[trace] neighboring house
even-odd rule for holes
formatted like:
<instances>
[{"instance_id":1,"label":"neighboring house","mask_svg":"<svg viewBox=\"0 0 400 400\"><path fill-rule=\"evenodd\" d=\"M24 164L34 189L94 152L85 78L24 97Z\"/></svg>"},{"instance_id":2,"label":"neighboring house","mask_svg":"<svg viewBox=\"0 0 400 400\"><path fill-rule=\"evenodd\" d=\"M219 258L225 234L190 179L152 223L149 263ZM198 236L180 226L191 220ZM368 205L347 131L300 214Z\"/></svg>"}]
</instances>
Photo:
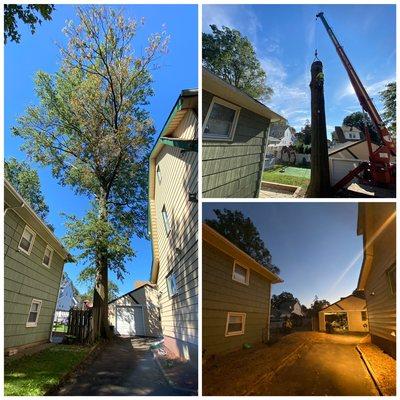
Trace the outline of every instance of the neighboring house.
<instances>
[{"instance_id":1,"label":"neighboring house","mask_svg":"<svg viewBox=\"0 0 400 400\"><path fill-rule=\"evenodd\" d=\"M277 310L281 318L289 318L293 316L294 315L299 317L303 317L303 313L301 307L301 305L298 300L294 300L290 301L286 301L282 303L279 305L279 309Z\"/></svg>"},{"instance_id":2,"label":"neighboring house","mask_svg":"<svg viewBox=\"0 0 400 400\"><path fill-rule=\"evenodd\" d=\"M151 153L149 175L149 226L152 243L153 259L151 273L151 282L157 285L164 343L168 350L178 356L189 361L193 366L197 367L198 353L198 256L197 252L198 242L198 154L197 150L198 130L198 101L197 90L184 90L179 97Z\"/></svg>"},{"instance_id":3,"label":"neighboring house","mask_svg":"<svg viewBox=\"0 0 400 400\"><path fill-rule=\"evenodd\" d=\"M368 332L369 328L368 323L368 317L366 307L366 302L364 294L360 293L355 293L346 297L341 298L340 300L322 309L318 314L319 320L319 331L326 331L326 323L329 322L341 326L343 330L354 332Z\"/></svg>"},{"instance_id":4,"label":"neighboring house","mask_svg":"<svg viewBox=\"0 0 400 400\"><path fill-rule=\"evenodd\" d=\"M117 335L124 336L137 336L158 337L162 336L158 298L158 292L155 285L147 283L109 302L109 319L110 325L114 326L114 331Z\"/></svg>"},{"instance_id":5,"label":"neighboring house","mask_svg":"<svg viewBox=\"0 0 400 400\"><path fill-rule=\"evenodd\" d=\"M4 219L4 346L6 354L12 354L22 349L50 341L51 334L56 306L65 262L71 262L72 258L57 239L54 234L29 206L8 181L4 180L4 204L5 208Z\"/></svg>"},{"instance_id":6,"label":"neighboring house","mask_svg":"<svg viewBox=\"0 0 400 400\"><path fill-rule=\"evenodd\" d=\"M203 197L224 198L232 197L239 198L254 198L258 197L261 181L268 139L269 126L272 122L285 121L282 117L245 93L221 79L203 67L202 107L203 112L202 161L202 183Z\"/></svg>"},{"instance_id":7,"label":"neighboring house","mask_svg":"<svg viewBox=\"0 0 400 400\"><path fill-rule=\"evenodd\" d=\"M64 275L63 280L60 289L57 303L56 307L55 322L64 322L68 317L70 309L78 305L78 301L75 297L75 292L73 283L71 279L65 274Z\"/></svg>"},{"instance_id":8,"label":"neighboring house","mask_svg":"<svg viewBox=\"0 0 400 400\"><path fill-rule=\"evenodd\" d=\"M369 161L369 156L368 145L366 140L355 142L349 142L336 145L328 150L329 160L330 176L331 184L332 186L344 177L351 171L364 161ZM374 152L379 147L372 143L372 148Z\"/></svg>"},{"instance_id":9,"label":"neighboring house","mask_svg":"<svg viewBox=\"0 0 400 400\"><path fill-rule=\"evenodd\" d=\"M240 349L245 345L251 345L269 340L271 295L271 284L282 282L281 278L267 269L206 224L203 224L203 256L202 267L203 297L202 301L203 333L203 356L205 360L215 355Z\"/></svg>"},{"instance_id":10,"label":"neighboring house","mask_svg":"<svg viewBox=\"0 0 400 400\"><path fill-rule=\"evenodd\" d=\"M332 137L332 141L336 144L350 142L354 142L359 141L364 139L364 135L363 134L360 130L355 127L352 127L344 125L342 127L336 126L335 127L335 131L331 133Z\"/></svg>"},{"instance_id":11,"label":"neighboring house","mask_svg":"<svg viewBox=\"0 0 400 400\"><path fill-rule=\"evenodd\" d=\"M369 329L372 341L393 357L396 358L396 214L395 203L359 203L358 222L357 234L363 235L364 256L359 278L357 290L364 290L369 321Z\"/></svg>"}]
</instances>

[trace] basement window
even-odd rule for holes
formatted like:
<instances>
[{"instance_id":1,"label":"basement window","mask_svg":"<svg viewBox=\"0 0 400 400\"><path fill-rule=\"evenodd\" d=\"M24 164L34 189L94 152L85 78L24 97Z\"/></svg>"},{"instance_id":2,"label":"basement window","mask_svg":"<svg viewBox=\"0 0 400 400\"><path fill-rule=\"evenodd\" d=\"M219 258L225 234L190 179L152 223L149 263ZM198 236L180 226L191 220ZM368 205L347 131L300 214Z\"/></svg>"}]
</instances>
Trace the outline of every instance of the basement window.
<instances>
[{"instance_id":1,"label":"basement window","mask_svg":"<svg viewBox=\"0 0 400 400\"><path fill-rule=\"evenodd\" d=\"M32 301L29 312L28 319L26 325L26 327L36 327L38 322L40 312L42 304L42 300L32 299Z\"/></svg>"},{"instance_id":2,"label":"basement window","mask_svg":"<svg viewBox=\"0 0 400 400\"><path fill-rule=\"evenodd\" d=\"M396 267L394 263L387 271L386 274L387 274L387 278L388 284L390 291L391 294L394 295L396 294Z\"/></svg>"},{"instance_id":3,"label":"basement window","mask_svg":"<svg viewBox=\"0 0 400 400\"><path fill-rule=\"evenodd\" d=\"M158 183L161 184L162 178L161 171L159 166L158 164L156 171Z\"/></svg>"},{"instance_id":4,"label":"basement window","mask_svg":"<svg viewBox=\"0 0 400 400\"><path fill-rule=\"evenodd\" d=\"M167 277L166 277L168 293L169 294L169 298L171 298L177 295L178 293L176 279L176 275L175 277L174 271L171 271Z\"/></svg>"},{"instance_id":5,"label":"basement window","mask_svg":"<svg viewBox=\"0 0 400 400\"><path fill-rule=\"evenodd\" d=\"M25 226L23 233L20 240L18 248L23 252L29 255L31 253L33 246L36 234L32 229L27 226Z\"/></svg>"},{"instance_id":6,"label":"basement window","mask_svg":"<svg viewBox=\"0 0 400 400\"><path fill-rule=\"evenodd\" d=\"M46 246L43 259L42 264L47 267L50 268L53 255L53 250L50 246Z\"/></svg>"},{"instance_id":7,"label":"basement window","mask_svg":"<svg viewBox=\"0 0 400 400\"><path fill-rule=\"evenodd\" d=\"M245 327L246 313L230 312L228 312L226 325L226 329L225 336L230 336L243 335L245 331Z\"/></svg>"},{"instance_id":8,"label":"basement window","mask_svg":"<svg viewBox=\"0 0 400 400\"><path fill-rule=\"evenodd\" d=\"M239 115L240 108L224 100L214 97L209 108L204 124L203 133L203 138L218 140L232 140L236 127Z\"/></svg>"},{"instance_id":9,"label":"basement window","mask_svg":"<svg viewBox=\"0 0 400 400\"><path fill-rule=\"evenodd\" d=\"M246 285L249 285L249 278L250 272L249 268L244 267L235 262L234 262L232 278L233 280Z\"/></svg>"},{"instance_id":10,"label":"basement window","mask_svg":"<svg viewBox=\"0 0 400 400\"><path fill-rule=\"evenodd\" d=\"M163 222L166 234L168 235L171 230L171 228L168 213L167 213L165 205L164 205L162 209L162 214Z\"/></svg>"}]
</instances>

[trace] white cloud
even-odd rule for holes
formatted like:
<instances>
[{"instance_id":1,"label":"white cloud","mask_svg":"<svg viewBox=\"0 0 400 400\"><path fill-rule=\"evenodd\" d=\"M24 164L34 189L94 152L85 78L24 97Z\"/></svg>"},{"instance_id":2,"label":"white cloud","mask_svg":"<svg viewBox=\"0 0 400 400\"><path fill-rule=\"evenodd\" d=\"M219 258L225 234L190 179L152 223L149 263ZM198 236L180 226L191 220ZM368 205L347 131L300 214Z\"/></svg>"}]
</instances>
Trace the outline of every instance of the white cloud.
<instances>
[{"instance_id":1,"label":"white cloud","mask_svg":"<svg viewBox=\"0 0 400 400\"><path fill-rule=\"evenodd\" d=\"M396 80L394 76L383 80L366 85L365 88L368 94L372 97L377 95L384 89L387 84ZM338 100L341 100L349 96L355 96L355 92L353 87L351 83L349 82L343 87L342 87L338 94Z\"/></svg>"}]
</instances>

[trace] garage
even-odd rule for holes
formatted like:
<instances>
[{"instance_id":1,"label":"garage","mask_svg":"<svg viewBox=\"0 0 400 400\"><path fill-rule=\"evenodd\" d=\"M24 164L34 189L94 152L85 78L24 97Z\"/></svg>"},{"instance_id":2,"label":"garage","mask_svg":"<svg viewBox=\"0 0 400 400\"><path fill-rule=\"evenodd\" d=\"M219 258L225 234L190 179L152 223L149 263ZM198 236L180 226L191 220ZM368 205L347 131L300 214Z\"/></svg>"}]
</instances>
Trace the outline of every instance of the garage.
<instances>
[{"instance_id":1,"label":"garage","mask_svg":"<svg viewBox=\"0 0 400 400\"><path fill-rule=\"evenodd\" d=\"M162 337L162 332L160 318L160 313L158 301L158 292L155 286L148 283L142 283L133 290L121 296L110 301L108 309L109 315L109 323L113 328L115 334L126 337L139 336L153 337L157 338Z\"/></svg>"},{"instance_id":2,"label":"garage","mask_svg":"<svg viewBox=\"0 0 400 400\"><path fill-rule=\"evenodd\" d=\"M145 336L146 332L145 331L143 309L141 305L137 305L133 306L116 306L116 312L115 333L122 336Z\"/></svg>"}]
</instances>

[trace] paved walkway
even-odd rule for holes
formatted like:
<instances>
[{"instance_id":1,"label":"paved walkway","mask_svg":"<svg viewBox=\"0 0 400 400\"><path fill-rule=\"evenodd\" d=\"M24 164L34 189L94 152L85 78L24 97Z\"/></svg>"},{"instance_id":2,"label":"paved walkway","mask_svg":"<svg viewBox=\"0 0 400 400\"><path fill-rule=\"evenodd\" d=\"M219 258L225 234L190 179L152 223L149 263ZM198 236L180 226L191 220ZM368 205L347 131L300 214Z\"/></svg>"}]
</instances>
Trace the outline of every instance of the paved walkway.
<instances>
[{"instance_id":1,"label":"paved walkway","mask_svg":"<svg viewBox=\"0 0 400 400\"><path fill-rule=\"evenodd\" d=\"M83 369L75 373L58 391L55 395L76 396L95 396L124 395L137 396L142 395L161 396L165 395L172 396L186 395L186 393L173 389L164 378L154 359L149 347L153 341L151 339L139 338L116 338L112 343L104 348L92 362Z\"/></svg>"},{"instance_id":2,"label":"paved walkway","mask_svg":"<svg viewBox=\"0 0 400 400\"><path fill-rule=\"evenodd\" d=\"M309 343L301 349L298 355L290 362L282 368L278 372L269 382L261 382L253 390L253 394L261 395L298 396L314 395L323 396L375 396L379 395L370 376L355 347L360 340L360 337L354 336L329 335L325 334L322 340L317 340Z\"/></svg>"}]
</instances>

